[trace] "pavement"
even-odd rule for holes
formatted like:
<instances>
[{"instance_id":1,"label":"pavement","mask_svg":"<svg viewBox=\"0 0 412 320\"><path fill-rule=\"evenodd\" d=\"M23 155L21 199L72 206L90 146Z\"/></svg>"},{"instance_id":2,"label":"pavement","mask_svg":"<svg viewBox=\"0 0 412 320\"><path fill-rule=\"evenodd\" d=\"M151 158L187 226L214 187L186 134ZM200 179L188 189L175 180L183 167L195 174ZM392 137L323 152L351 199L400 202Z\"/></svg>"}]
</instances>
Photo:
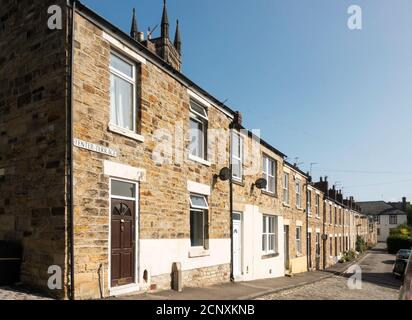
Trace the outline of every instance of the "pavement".
<instances>
[{"instance_id":1,"label":"pavement","mask_svg":"<svg viewBox=\"0 0 412 320\"><path fill-rule=\"evenodd\" d=\"M170 290L164 291L143 293L135 295L128 295L108 298L119 300L251 300L255 299L278 292L291 289L321 281L334 276L342 274L353 264L357 261L346 263L339 263L332 267L325 270L308 272L297 274L292 277L282 277L257 280L245 282L227 283L201 288L184 288L182 292L178 292ZM364 254L358 261L365 257Z\"/></svg>"},{"instance_id":2,"label":"pavement","mask_svg":"<svg viewBox=\"0 0 412 320\"><path fill-rule=\"evenodd\" d=\"M301 286L291 289L277 292L260 297L259 300L397 300L398 298L401 281L392 275L392 267L395 259L395 255L386 254L386 249L384 244L377 244L379 245L367 253L357 264L360 268L358 274L359 286L348 285L353 283L353 273L346 273L328 278L315 283Z\"/></svg>"},{"instance_id":3,"label":"pavement","mask_svg":"<svg viewBox=\"0 0 412 320\"><path fill-rule=\"evenodd\" d=\"M375 248L360 257L355 261L347 263L339 263L329 269L298 274L291 277L281 277L244 282L228 283L201 288L184 288L182 293L170 290L155 292L149 292L132 295L107 298L110 300L251 300L255 299L266 300L319 299L323 300L368 299L397 299L401 281L392 276L392 267L396 256L386 253L386 244L378 244ZM12 286L10 287L0 287L0 300L44 300L51 299L42 294L21 286ZM352 276L347 270L352 265L360 266L362 273L362 288L358 290L351 290L348 286L348 278Z\"/></svg>"}]
</instances>

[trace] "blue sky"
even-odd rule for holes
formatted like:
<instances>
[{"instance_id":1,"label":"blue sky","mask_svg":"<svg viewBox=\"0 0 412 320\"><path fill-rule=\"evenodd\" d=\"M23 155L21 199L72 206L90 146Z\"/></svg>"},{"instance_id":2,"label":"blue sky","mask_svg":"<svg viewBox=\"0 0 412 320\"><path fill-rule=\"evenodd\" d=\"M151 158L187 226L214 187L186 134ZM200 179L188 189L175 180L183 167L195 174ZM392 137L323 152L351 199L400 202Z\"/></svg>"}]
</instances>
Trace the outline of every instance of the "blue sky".
<instances>
[{"instance_id":1,"label":"blue sky","mask_svg":"<svg viewBox=\"0 0 412 320\"><path fill-rule=\"evenodd\" d=\"M328 175L331 182L337 182L346 195L352 195L359 200L399 200L403 196L412 197L412 0L210 0L204 1L182 0L168 0L168 8L173 36L176 18L180 19L183 42L183 73L217 98L243 113L244 125L250 129L261 129L263 138L289 156L289 161L294 162L297 156L303 170L308 171L312 162L315 181L322 175ZM162 0L83 0L84 3L125 31L130 32L131 8L136 7L140 31L160 23ZM359 31L349 30L347 9L352 4L360 5L363 15L363 29Z\"/></svg>"}]
</instances>

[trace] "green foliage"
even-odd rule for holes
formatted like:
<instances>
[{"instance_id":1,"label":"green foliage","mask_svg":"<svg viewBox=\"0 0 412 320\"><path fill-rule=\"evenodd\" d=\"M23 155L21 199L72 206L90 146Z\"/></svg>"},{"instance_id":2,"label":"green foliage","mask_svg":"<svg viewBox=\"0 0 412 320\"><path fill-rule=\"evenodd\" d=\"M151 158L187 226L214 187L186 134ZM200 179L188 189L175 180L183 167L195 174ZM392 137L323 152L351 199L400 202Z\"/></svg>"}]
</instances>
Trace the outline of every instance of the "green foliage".
<instances>
[{"instance_id":1,"label":"green foliage","mask_svg":"<svg viewBox=\"0 0 412 320\"><path fill-rule=\"evenodd\" d=\"M361 236L357 236L356 243L355 248L356 246L356 251L361 252L359 253L363 253L367 248L366 242L365 241Z\"/></svg>"},{"instance_id":2,"label":"green foliage","mask_svg":"<svg viewBox=\"0 0 412 320\"><path fill-rule=\"evenodd\" d=\"M412 246L412 238L401 234L391 234L387 239L387 245L388 253L395 254L401 249L410 249Z\"/></svg>"},{"instance_id":3,"label":"green foliage","mask_svg":"<svg viewBox=\"0 0 412 320\"><path fill-rule=\"evenodd\" d=\"M342 257L339 261L341 263L352 261L356 258L356 252L354 250L350 250L345 252L344 253Z\"/></svg>"},{"instance_id":4,"label":"green foliage","mask_svg":"<svg viewBox=\"0 0 412 320\"><path fill-rule=\"evenodd\" d=\"M411 237L412 235L412 227L406 224L401 224L403 225L400 225L396 228L390 231L390 235L397 235L405 237Z\"/></svg>"},{"instance_id":5,"label":"green foliage","mask_svg":"<svg viewBox=\"0 0 412 320\"><path fill-rule=\"evenodd\" d=\"M408 225L411 226L412 226L412 205L407 204L406 213L407 213L407 217Z\"/></svg>"}]
</instances>

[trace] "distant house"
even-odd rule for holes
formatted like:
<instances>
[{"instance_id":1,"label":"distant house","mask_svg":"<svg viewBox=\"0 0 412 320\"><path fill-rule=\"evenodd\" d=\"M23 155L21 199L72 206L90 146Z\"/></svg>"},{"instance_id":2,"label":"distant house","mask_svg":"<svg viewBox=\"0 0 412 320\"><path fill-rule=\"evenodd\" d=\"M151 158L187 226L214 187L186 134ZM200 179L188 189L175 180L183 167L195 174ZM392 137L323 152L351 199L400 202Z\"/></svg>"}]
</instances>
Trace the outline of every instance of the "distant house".
<instances>
[{"instance_id":1,"label":"distant house","mask_svg":"<svg viewBox=\"0 0 412 320\"><path fill-rule=\"evenodd\" d=\"M405 197L402 202L394 202L376 201L360 202L358 203L362 210L362 213L373 216L377 224L378 241L382 242L386 240L390 233L390 230L393 229L402 224L407 223L406 205L407 203Z\"/></svg>"}]
</instances>

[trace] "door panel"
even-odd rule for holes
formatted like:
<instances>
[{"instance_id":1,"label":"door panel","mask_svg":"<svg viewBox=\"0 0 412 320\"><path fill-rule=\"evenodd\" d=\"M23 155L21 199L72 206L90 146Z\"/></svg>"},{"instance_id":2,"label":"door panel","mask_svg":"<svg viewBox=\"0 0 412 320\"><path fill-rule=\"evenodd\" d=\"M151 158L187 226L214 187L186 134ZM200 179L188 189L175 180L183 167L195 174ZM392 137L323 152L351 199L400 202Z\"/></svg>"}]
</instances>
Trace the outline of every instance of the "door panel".
<instances>
[{"instance_id":1,"label":"door panel","mask_svg":"<svg viewBox=\"0 0 412 320\"><path fill-rule=\"evenodd\" d=\"M242 250L241 243L242 239L241 228L241 220L234 220L233 223L233 274L236 278L236 276L240 276L242 273L241 267L242 255Z\"/></svg>"},{"instance_id":2,"label":"door panel","mask_svg":"<svg viewBox=\"0 0 412 320\"><path fill-rule=\"evenodd\" d=\"M126 200L112 199L111 208L111 287L133 283L135 278L135 201Z\"/></svg>"},{"instance_id":3,"label":"door panel","mask_svg":"<svg viewBox=\"0 0 412 320\"><path fill-rule=\"evenodd\" d=\"M286 225L284 227L284 246L285 264L285 269L288 270L289 268L289 227L290 226Z\"/></svg>"}]
</instances>

